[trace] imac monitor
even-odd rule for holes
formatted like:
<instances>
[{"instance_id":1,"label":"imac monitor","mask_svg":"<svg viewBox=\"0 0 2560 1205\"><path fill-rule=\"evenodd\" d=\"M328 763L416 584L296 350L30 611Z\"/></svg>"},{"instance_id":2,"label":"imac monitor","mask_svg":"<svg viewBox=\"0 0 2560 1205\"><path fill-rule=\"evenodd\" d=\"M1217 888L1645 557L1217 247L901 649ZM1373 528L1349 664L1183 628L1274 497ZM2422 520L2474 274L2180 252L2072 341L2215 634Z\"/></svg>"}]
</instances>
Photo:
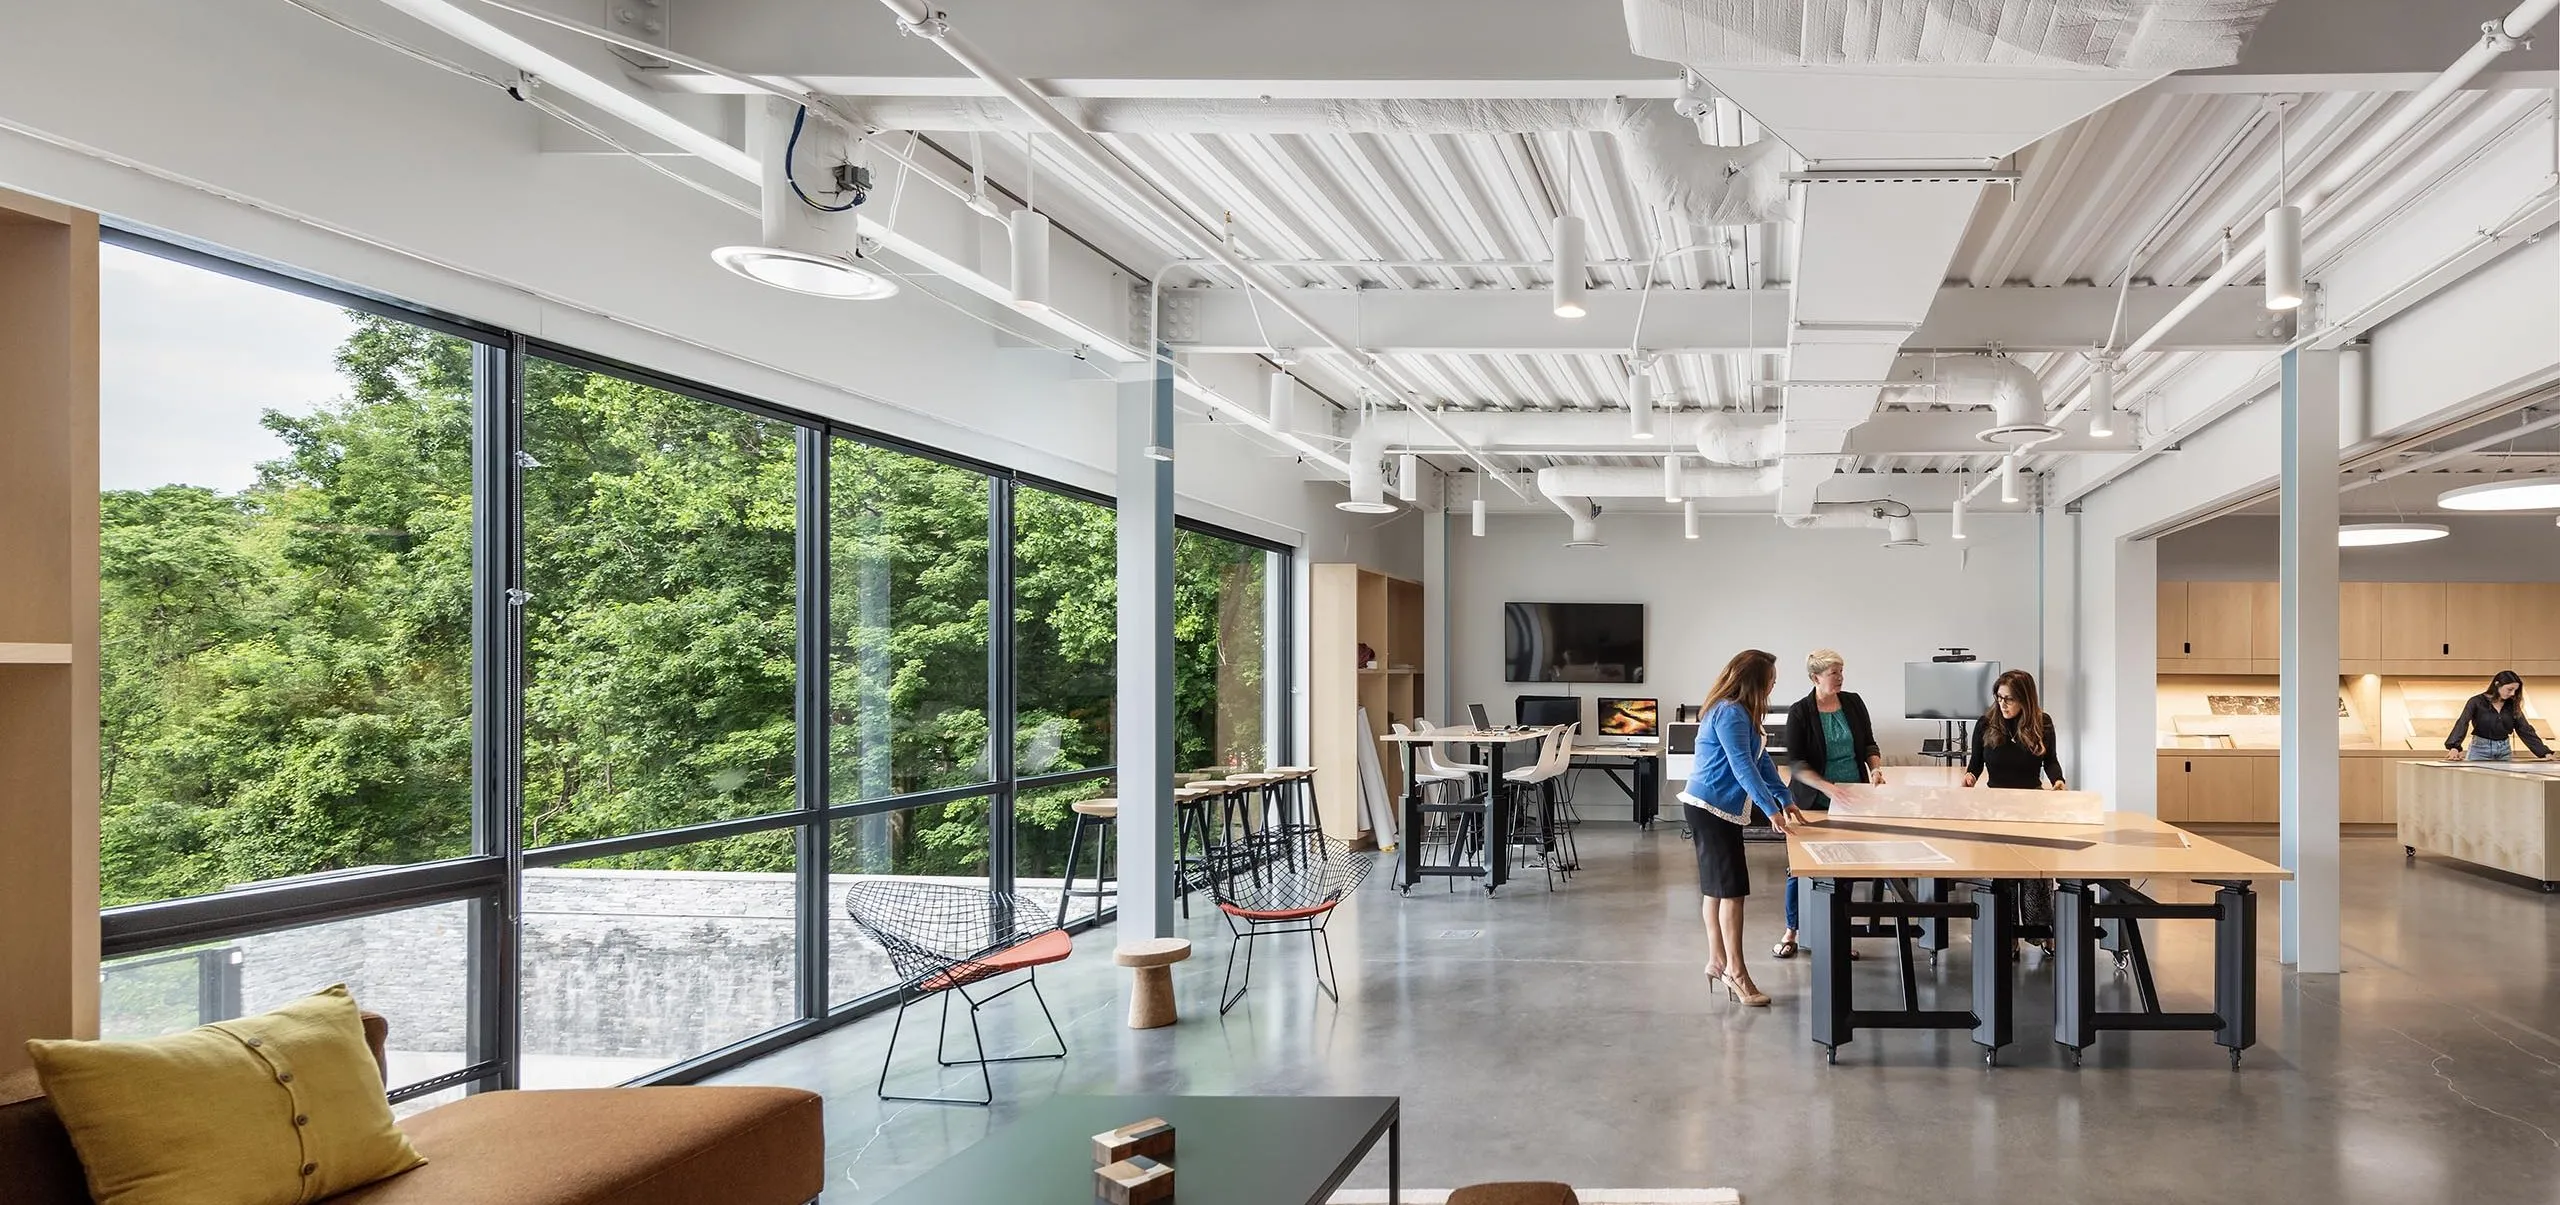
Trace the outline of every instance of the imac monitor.
<instances>
[{"instance_id":1,"label":"imac monitor","mask_svg":"<svg viewBox=\"0 0 2560 1205\"><path fill-rule=\"evenodd\" d=\"M1526 728L1542 728L1579 723L1581 716L1581 700L1576 696L1522 695L1516 698L1515 713L1518 724Z\"/></svg>"},{"instance_id":2,"label":"imac monitor","mask_svg":"<svg viewBox=\"0 0 2560 1205\"><path fill-rule=\"evenodd\" d=\"M1960 662L1907 662L1905 668L1905 718L1944 720L1973 720L1985 714L1991 702L1995 681L2002 671L2002 664L1994 661L1968 661Z\"/></svg>"},{"instance_id":3,"label":"imac monitor","mask_svg":"<svg viewBox=\"0 0 2560 1205\"><path fill-rule=\"evenodd\" d=\"M1558 603L1508 602L1504 608L1506 682L1570 682L1642 684L1645 680L1645 609L1642 603Z\"/></svg>"},{"instance_id":4,"label":"imac monitor","mask_svg":"<svg viewBox=\"0 0 2560 1205\"><path fill-rule=\"evenodd\" d=\"M1653 698L1604 698L1598 700L1598 734L1607 737L1650 739L1658 734L1658 700Z\"/></svg>"}]
</instances>

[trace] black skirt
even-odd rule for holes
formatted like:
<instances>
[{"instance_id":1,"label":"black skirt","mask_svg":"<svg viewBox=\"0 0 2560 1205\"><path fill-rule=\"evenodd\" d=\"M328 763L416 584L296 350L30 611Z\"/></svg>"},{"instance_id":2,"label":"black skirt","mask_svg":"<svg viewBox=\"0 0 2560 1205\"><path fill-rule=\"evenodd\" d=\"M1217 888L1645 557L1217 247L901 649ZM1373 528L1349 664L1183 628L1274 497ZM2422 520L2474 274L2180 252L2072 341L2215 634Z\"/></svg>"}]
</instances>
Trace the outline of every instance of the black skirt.
<instances>
[{"instance_id":1,"label":"black skirt","mask_svg":"<svg viewBox=\"0 0 2560 1205\"><path fill-rule=\"evenodd\" d=\"M1742 827L1697 806L1684 804L1688 826L1693 836L1701 895L1712 898L1729 899L1748 897L1751 892Z\"/></svg>"}]
</instances>

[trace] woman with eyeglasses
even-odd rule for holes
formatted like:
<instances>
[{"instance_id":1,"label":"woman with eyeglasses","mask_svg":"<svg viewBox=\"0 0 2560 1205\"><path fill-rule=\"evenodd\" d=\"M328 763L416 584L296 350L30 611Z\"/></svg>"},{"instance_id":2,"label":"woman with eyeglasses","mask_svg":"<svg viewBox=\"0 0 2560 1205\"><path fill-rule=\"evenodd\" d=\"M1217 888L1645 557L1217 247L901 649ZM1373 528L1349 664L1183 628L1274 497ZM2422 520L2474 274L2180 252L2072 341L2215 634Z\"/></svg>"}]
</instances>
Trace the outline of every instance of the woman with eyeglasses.
<instances>
[{"instance_id":1,"label":"woman with eyeglasses","mask_svg":"<svg viewBox=\"0 0 2560 1205\"><path fill-rule=\"evenodd\" d=\"M1776 678L1774 655L1754 648L1733 656L1708 694L1690 777L1680 796L1695 845L1704 920L1708 935L1707 975L1722 985L1736 1002L1755 1007L1767 1007L1770 998L1757 989L1743 963L1743 909L1751 889L1742 832L1756 806L1779 832L1806 819L1781 784L1767 750L1762 721Z\"/></svg>"},{"instance_id":2,"label":"woman with eyeglasses","mask_svg":"<svg viewBox=\"0 0 2560 1205\"><path fill-rule=\"evenodd\" d=\"M2522 678L2512 669L2496 672L2485 691L2468 699L2444 745L2453 761L2502 762L2513 760L2513 740L2520 738L2538 758L2548 760L2553 756L2525 715Z\"/></svg>"},{"instance_id":3,"label":"woman with eyeglasses","mask_svg":"<svg viewBox=\"0 0 2560 1205\"><path fill-rule=\"evenodd\" d=\"M2007 670L1995 680L1993 705L1975 725L1968 770L1962 782L1970 789L1987 778L1987 786L2000 789L2068 789L2056 751L2055 727L2050 716L2041 709L2034 677L2024 670ZM2022 927L2052 932L2052 882L2003 880L1998 889L2016 900L2016 914ZM2050 936L2037 940L2047 951L2053 947Z\"/></svg>"},{"instance_id":4,"label":"woman with eyeglasses","mask_svg":"<svg viewBox=\"0 0 2560 1205\"><path fill-rule=\"evenodd\" d=\"M1883 760L1867 708L1858 694L1844 691L1845 659L1835 650L1821 649L1809 654L1805 668L1813 688L1788 709L1784 731L1790 766L1789 789L1793 803L1804 810L1828 810L1831 783L1884 783ZM1772 957L1784 960L1799 952L1797 879L1791 874L1786 880L1783 936L1772 951Z\"/></svg>"}]
</instances>

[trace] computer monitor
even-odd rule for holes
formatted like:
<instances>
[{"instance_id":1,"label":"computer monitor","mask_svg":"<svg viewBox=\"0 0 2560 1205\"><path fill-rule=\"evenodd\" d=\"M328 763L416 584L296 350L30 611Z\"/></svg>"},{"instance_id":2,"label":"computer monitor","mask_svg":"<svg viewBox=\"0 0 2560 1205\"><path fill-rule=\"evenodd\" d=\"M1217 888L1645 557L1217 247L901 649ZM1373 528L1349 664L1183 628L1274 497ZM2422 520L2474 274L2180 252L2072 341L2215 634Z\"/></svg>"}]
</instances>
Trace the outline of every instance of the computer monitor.
<instances>
[{"instance_id":1,"label":"computer monitor","mask_svg":"<svg viewBox=\"0 0 2560 1205\"><path fill-rule=\"evenodd\" d=\"M2003 668L1998 661L1970 661L1962 662L1907 662L1905 668L1905 719L1970 720L1983 715L1990 706L1995 683Z\"/></svg>"},{"instance_id":2,"label":"computer monitor","mask_svg":"<svg viewBox=\"0 0 2560 1205\"><path fill-rule=\"evenodd\" d=\"M1650 738L1658 734L1658 700L1654 698L1603 698L1597 700L1597 731L1602 736Z\"/></svg>"},{"instance_id":3,"label":"computer monitor","mask_svg":"<svg viewBox=\"0 0 2560 1205\"><path fill-rule=\"evenodd\" d=\"M1492 728L1486 707L1480 703L1470 703L1469 710L1472 724L1477 731L1490 731Z\"/></svg>"},{"instance_id":4,"label":"computer monitor","mask_svg":"<svg viewBox=\"0 0 2560 1205\"><path fill-rule=\"evenodd\" d=\"M1579 723L1581 716L1581 702L1578 697L1566 695L1520 695L1515 700L1516 721L1521 727L1544 728Z\"/></svg>"}]
</instances>

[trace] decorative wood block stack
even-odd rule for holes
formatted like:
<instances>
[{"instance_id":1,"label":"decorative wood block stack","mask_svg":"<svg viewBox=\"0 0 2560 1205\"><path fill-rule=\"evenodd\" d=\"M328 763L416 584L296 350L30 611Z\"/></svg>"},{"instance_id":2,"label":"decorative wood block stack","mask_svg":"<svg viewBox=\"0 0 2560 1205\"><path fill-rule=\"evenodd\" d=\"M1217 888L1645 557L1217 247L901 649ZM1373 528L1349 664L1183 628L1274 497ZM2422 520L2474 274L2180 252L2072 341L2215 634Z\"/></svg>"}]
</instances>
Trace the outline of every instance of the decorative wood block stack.
<instances>
[{"instance_id":1,"label":"decorative wood block stack","mask_svg":"<svg viewBox=\"0 0 2560 1205\"><path fill-rule=\"evenodd\" d=\"M1097 1199L1115 1205L1153 1205L1174 1200L1174 1168L1170 1162L1175 1150L1175 1129L1162 1118L1149 1118L1094 1136Z\"/></svg>"}]
</instances>

